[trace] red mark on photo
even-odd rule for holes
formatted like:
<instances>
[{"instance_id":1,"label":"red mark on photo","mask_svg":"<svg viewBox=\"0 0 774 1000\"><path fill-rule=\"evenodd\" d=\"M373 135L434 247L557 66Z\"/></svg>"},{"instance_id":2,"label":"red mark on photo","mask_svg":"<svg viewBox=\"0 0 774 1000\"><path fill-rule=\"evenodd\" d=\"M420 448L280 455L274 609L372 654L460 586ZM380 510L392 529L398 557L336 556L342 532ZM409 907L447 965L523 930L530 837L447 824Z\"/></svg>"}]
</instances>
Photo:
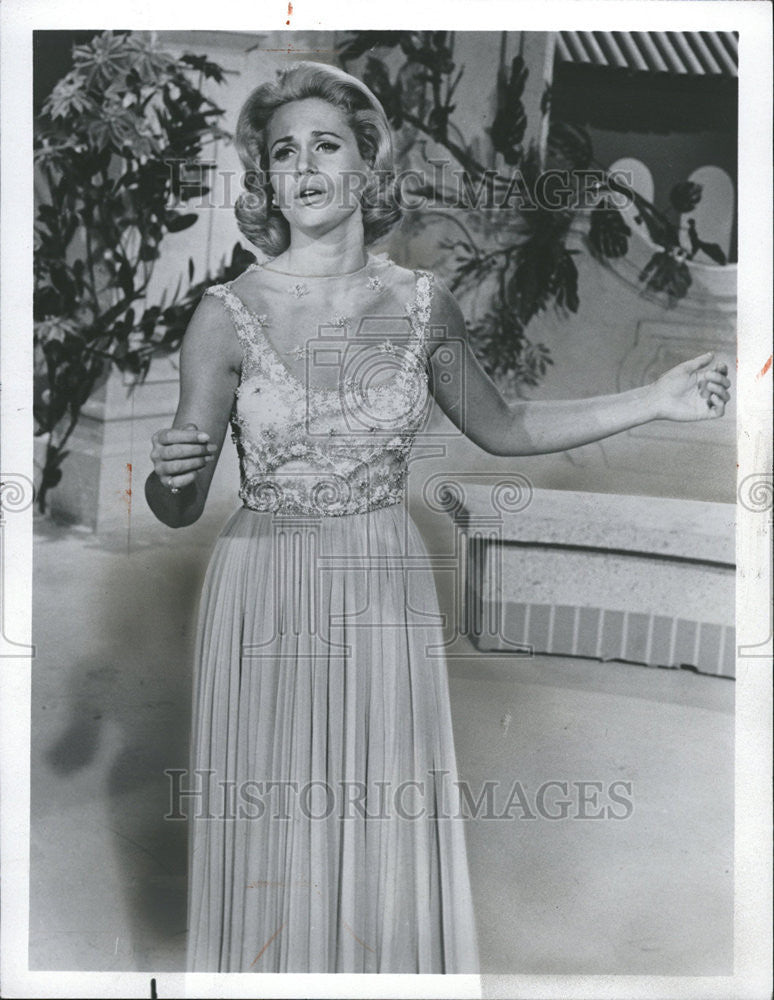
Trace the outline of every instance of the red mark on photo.
<instances>
[{"instance_id":1,"label":"red mark on photo","mask_svg":"<svg viewBox=\"0 0 774 1000\"><path fill-rule=\"evenodd\" d=\"M122 498L127 505L128 512L131 514L132 495L132 463L126 463L127 482L127 486L121 493Z\"/></svg>"},{"instance_id":2,"label":"red mark on photo","mask_svg":"<svg viewBox=\"0 0 774 1000\"><path fill-rule=\"evenodd\" d=\"M772 355L770 355L761 370L756 377L757 379L761 379L768 373L771 368L772 364Z\"/></svg>"},{"instance_id":3,"label":"red mark on photo","mask_svg":"<svg viewBox=\"0 0 774 1000\"><path fill-rule=\"evenodd\" d=\"M285 923L283 922L269 938L261 949L256 957L251 964L251 968L256 964L269 946L275 939L284 927Z\"/></svg>"}]
</instances>

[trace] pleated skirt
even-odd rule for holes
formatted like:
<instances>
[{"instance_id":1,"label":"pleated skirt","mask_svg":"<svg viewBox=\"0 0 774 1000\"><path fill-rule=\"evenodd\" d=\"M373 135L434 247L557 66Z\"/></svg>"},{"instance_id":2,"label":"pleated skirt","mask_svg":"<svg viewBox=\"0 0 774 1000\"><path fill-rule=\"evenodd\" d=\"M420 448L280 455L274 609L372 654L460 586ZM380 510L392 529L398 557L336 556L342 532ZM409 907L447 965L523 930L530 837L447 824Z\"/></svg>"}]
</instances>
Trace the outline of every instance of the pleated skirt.
<instances>
[{"instance_id":1,"label":"pleated skirt","mask_svg":"<svg viewBox=\"0 0 774 1000\"><path fill-rule=\"evenodd\" d=\"M191 759L186 812L189 820L188 970L196 972L401 973L478 973L478 954L453 737L441 622L433 574L424 544L403 503L362 514L306 518L238 509L216 540L203 588L197 628Z\"/></svg>"}]
</instances>

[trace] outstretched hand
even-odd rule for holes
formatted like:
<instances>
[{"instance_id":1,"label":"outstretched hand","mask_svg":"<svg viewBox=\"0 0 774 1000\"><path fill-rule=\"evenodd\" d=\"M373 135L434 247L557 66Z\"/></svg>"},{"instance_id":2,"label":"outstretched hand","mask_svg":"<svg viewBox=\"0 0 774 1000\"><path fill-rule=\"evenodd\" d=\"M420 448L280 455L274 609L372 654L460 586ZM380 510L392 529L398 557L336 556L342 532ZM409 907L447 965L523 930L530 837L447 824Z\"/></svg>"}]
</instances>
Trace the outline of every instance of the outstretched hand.
<instances>
[{"instance_id":1,"label":"outstretched hand","mask_svg":"<svg viewBox=\"0 0 774 1000\"><path fill-rule=\"evenodd\" d=\"M653 385L658 417L679 421L695 421L722 417L730 397L730 383L727 366L722 363L714 363L714 353L709 352L678 365L661 376Z\"/></svg>"}]
</instances>

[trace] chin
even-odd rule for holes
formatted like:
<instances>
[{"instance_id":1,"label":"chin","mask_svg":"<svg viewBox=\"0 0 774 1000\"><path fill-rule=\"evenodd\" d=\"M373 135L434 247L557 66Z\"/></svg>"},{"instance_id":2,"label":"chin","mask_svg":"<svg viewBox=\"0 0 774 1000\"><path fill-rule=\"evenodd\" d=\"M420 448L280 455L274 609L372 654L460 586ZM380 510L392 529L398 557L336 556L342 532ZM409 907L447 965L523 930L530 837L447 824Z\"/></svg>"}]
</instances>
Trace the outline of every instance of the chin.
<instances>
[{"instance_id":1,"label":"chin","mask_svg":"<svg viewBox=\"0 0 774 1000\"><path fill-rule=\"evenodd\" d=\"M323 209L318 217L312 208L301 213L294 215L292 219L288 220L290 225L308 233L321 234L331 231L342 225L348 220L349 216L332 216L323 214Z\"/></svg>"}]
</instances>

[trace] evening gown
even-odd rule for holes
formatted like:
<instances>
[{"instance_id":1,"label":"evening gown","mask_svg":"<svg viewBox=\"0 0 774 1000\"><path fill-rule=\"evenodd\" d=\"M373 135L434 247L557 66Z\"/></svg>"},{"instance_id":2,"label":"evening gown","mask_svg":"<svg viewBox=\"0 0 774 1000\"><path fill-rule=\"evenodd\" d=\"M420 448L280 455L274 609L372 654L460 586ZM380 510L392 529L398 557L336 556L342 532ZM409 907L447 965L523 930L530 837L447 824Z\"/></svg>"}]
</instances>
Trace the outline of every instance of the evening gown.
<instances>
[{"instance_id":1,"label":"evening gown","mask_svg":"<svg viewBox=\"0 0 774 1000\"><path fill-rule=\"evenodd\" d=\"M197 809L189 809L188 971L211 972L478 973L478 953L455 757L441 619L429 557L405 503L407 464L415 435L428 415L429 370L426 339L434 288L432 272L401 268L384 255L369 254L364 268L346 275L301 277L255 263L237 280L207 289L230 315L242 348L242 368L230 423L240 462L242 504L217 537L204 582L196 637L191 762Z\"/></svg>"}]
</instances>

